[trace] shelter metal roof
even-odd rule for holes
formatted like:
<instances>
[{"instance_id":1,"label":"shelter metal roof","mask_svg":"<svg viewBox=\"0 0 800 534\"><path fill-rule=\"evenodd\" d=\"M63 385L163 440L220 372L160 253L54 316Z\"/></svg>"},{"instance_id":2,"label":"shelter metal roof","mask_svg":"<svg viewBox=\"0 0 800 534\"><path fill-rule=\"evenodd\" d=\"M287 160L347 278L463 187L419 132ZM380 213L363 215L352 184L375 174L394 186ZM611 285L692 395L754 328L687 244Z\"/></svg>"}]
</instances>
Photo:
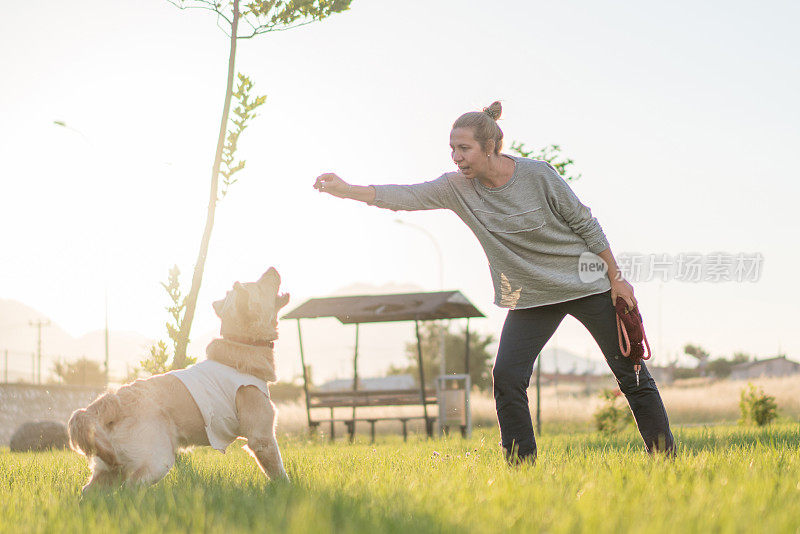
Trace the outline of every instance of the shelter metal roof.
<instances>
[{"instance_id":1,"label":"shelter metal roof","mask_svg":"<svg viewBox=\"0 0 800 534\"><path fill-rule=\"evenodd\" d=\"M460 291L445 291L439 292L351 296L310 299L281 318L290 319L335 317L343 324L446 319L485 317Z\"/></svg>"}]
</instances>

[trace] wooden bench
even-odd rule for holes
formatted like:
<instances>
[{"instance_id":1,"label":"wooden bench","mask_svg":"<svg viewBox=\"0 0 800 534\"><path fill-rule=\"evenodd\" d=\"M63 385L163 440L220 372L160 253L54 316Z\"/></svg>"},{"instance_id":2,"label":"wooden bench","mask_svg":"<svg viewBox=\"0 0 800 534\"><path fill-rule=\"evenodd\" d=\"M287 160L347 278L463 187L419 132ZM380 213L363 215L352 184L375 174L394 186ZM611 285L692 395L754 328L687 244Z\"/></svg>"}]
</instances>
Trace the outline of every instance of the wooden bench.
<instances>
[{"instance_id":1,"label":"wooden bench","mask_svg":"<svg viewBox=\"0 0 800 534\"><path fill-rule=\"evenodd\" d=\"M335 440L335 423L343 423L347 428L347 432L351 441L354 439L357 421L370 422L370 432L372 443L375 439L375 424L380 421L401 421L404 440L407 440L408 433L407 428L408 421L420 419L425 421L427 435L432 437L435 418L427 414L414 416L405 415L377 417L355 417L356 408L392 406L423 406L423 395L420 389L395 389L393 390L321 391L309 391L307 395L307 402L309 410L309 424L312 429L316 429L323 423L330 423L330 440ZM310 416L310 410L317 408L326 408L330 410L330 418L313 420ZM437 404L436 390L429 389L424 392L424 406ZM334 418L334 408L353 408L353 417L347 418Z\"/></svg>"}]
</instances>

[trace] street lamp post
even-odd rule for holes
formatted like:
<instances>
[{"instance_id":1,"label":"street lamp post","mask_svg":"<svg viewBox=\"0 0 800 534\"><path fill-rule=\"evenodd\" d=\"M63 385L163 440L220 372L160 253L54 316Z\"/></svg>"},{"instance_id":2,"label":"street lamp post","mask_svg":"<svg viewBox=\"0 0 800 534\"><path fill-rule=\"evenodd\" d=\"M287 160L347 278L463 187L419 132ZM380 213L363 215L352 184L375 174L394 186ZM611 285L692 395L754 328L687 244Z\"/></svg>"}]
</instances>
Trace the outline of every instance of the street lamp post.
<instances>
[{"instance_id":1,"label":"street lamp post","mask_svg":"<svg viewBox=\"0 0 800 534\"><path fill-rule=\"evenodd\" d=\"M439 270L439 288L442 292L444 285L443 276L443 258L441 249L435 237L425 228L398 218L394 222L417 229L428 237L436 250ZM440 321L439 347L440 363L440 376L445 376L447 372L445 358L445 338L444 321ZM439 419L440 433L444 431L443 422L443 415L445 412L444 397L441 393L439 396ZM424 389L425 385L420 385Z\"/></svg>"},{"instance_id":2,"label":"street lamp post","mask_svg":"<svg viewBox=\"0 0 800 534\"><path fill-rule=\"evenodd\" d=\"M423 233L430 239L436 251L438 260L439 289L443 291L443 259L441 249L435 237L428 230L423 227L403 220L398 218L394 222L414 228Z\"/></svg>"},{"instance_id":3,"label":"street lamp post","mask_svg":"<svg viewBox=\"0 0 800 534\"><path fill-rule=\"evenodd\" d=\"M108 311L108 290L107 267L107 247L104 251L106 258L106 265L104 265L105 278L104 297L104 319L105 323L104 334L104 366L105 382L107 386L109 382L109 334ZM58 120L54 120L53 123L58 126L76 133L82 137L89 147L92 147L92 143L84 133L77 129L68 125L65 121Z\"/></svg>"}]
</instances>

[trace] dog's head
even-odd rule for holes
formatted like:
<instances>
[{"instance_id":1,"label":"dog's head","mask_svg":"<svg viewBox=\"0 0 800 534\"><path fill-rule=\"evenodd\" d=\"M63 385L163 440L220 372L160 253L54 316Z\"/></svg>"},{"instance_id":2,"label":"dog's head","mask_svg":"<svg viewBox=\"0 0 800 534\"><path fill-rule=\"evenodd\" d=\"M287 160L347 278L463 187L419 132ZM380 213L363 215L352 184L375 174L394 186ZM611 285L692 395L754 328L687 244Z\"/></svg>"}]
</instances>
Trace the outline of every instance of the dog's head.
<instances>
[{"instance_id":1,"label":"dog's head","mask_svg":"<svg viewBox=\"0 0 800 534\"><path fill-rule=\"evenodd\" d=\"M245 283L235 282L232 290L228 291L224 299L213 302L213 308L221 320L221 335L235 340L239 339L254 342L270 341L277 339L278 311L289 302L289 294L280 294L279 290L281 281L280 276L274 267L270 267L257 282Z\"/></svg>"}]
</instances>

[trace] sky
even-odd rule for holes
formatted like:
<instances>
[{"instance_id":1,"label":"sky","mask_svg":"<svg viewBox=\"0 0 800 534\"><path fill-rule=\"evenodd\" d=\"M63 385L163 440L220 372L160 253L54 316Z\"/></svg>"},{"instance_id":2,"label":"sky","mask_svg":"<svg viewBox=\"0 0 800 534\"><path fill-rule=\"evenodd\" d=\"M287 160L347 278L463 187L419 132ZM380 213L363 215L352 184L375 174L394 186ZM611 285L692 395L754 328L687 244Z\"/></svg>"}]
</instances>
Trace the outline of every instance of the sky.
<instances>
[{"instance_id":1,"label":"sky","mask_svg":"<svg viewBox=\"0 0 800 534\"><path fill-rule=\"evenodd\" d=\"M239 153L248 165L219 207L193 332L208 332L219 327L210 305L237 280L254 280L272 264L278 269L295 305L355 283L413 285L426 290L439 290L439 261L433 242L412 224L429 230L441 251L444 288L460 290L489 317L473 327L498 336L506 313L495 306L486 258L476 240L455 215L444 211L397 213L321 195L311 188L317 174L335 172L354 185L427 181L454 169L448 146L449 127L459 115L501 100L506 147L517 140L532 148L558 143L582 177L570 185L603 226L615 254L760 254L763 258L757 282L633 281L649 336L662 363L679 357L684 343L699 343L717 357L743 351L766 357L782 352L800 361L797 214L800 166L795 155L800 142L800 38L794 28L800 6L791 2L591 2L354 0L350 11L301 28L240 41L237 66L268 99L240 140ZM104 327L104 297L108 295L110 328L163 338L166 300L160 283L174 263L181 268L187 288L204 223L227 66L228 42L208 11L181 11L165 0L67 3L44 0L8 4L0 21L0 241L0 298L18 300L42 312L76 336ZM601 358L590 336L573 320L566 320L553 342L580 354Z\"/></svg>"}]
</instances>

